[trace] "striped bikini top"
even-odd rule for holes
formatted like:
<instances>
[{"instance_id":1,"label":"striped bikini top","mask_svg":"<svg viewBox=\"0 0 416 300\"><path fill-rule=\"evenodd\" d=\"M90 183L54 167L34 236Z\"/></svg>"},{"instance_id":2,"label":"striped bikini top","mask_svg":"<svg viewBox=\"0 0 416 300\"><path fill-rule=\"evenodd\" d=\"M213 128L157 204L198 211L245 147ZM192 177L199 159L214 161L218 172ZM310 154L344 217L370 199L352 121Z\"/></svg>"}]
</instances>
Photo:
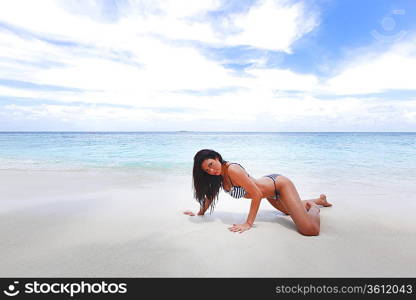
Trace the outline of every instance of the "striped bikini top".
<instances>
[{"instance_id":1,"label":"striped bikini top","mask_svg":"<svg viewBox=\"0 0 416 300\"><path fill-rule=\"evenodd\" d=\"M225 171L230 181L232 186L230 190L228 191L224 189L225 192L229 193L230 196L234 198L241 198L245 196L247 192L246 191L243 187L239 186L234 186L232 182L230 177L228 175L228 169L229 165L233 164L237 164L241 166L244 169L240 164L236 163L230 163L227 167Z\"/></svg>"}]
</instances>

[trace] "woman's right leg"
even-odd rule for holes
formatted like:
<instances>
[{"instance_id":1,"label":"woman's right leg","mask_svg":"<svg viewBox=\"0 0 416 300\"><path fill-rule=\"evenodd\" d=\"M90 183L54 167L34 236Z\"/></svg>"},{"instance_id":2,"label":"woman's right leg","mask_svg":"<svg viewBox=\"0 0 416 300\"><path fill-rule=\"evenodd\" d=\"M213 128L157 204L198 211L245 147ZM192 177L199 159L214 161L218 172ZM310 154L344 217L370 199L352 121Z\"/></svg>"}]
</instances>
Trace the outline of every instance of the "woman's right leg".
<instances>
[{"instance_id":1,"label":"woman's right leg","mask_svg":"<svg viewBox=\"0 0 416 300\"><path fill-rule=\"evenodd\" d=\"M320 219L319 214L320 210L318 206L314 204L309 205L309 210L305 209L305 204L302 202L296 189L294 185L287 177L283 176L279 176L279 179L276 181L276 185L280 193L280 199L284 207L296 225L299 232L304 235L311 236L319 235L320 227Z\"/></svg>"}]
</instances>

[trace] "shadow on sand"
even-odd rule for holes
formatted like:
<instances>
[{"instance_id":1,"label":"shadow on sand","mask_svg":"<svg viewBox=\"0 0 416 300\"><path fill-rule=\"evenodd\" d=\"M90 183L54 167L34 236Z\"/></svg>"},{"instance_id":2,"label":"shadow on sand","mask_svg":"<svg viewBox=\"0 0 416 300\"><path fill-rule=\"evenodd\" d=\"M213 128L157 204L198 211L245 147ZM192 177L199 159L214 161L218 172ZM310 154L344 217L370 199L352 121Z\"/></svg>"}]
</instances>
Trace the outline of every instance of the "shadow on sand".
<instances>
[{"instance_id":1,"label":"shadow on sand","mask_svg":"<svg viewBox=\"0 0 416 300\"><path fill-rule=\"evenodd\" d=\"M247 217L247 213L243 213L220 211L216 211L211 214L207 213L203 216L199 216L189 217L189 220L193 223L197 224L199 223L216 222L214 221L219 220L224 224L232 226L234 224L240 224L244 223ZM280 212L270 210L266 210L258 213L256 218L256 222L262 222L277 223L291 230L297 231L296 227L294 223L289 216Z\"/></svg>"}]
</instances>

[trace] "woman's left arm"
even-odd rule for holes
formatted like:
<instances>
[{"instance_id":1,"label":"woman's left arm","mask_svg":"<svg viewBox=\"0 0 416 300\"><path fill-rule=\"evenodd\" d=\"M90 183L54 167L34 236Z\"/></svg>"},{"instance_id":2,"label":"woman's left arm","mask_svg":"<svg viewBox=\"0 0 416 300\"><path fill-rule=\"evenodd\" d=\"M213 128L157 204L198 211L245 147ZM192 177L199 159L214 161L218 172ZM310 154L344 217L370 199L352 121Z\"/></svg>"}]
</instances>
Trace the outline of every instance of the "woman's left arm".
<instances>
[{"instance_id":1,"label":"woman's left arm","mask_svg":"<svg viewBox=\"0 0 416 300\"><path fill-rule=\"evenodd\" d=\"M234 166L230 166L228 172L229 176L231 176L233 182L237 183L238 185L242 187L248 192L251 197L251 203L249 213L245 224L233 224L233 226L229 228L230 231L237 232L243 232L251 228L255 220L262 198L262 194L260 190L255 183L241 167Z\"/></svg>"}]
</instances>

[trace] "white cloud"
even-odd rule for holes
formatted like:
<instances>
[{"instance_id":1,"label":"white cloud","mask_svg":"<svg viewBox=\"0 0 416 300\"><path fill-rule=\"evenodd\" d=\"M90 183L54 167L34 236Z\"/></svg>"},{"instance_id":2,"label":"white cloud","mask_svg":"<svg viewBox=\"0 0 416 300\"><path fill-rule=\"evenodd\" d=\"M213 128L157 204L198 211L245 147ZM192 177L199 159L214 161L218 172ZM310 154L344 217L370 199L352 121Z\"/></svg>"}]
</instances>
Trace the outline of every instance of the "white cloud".
<instances>
[{"instance_id":1,"label":"white cloud","mask_svg":"<svg viewBox=\"0 0 416 300\"><path fill-rule=\"evenodd\" d=\"M416 64L414 40L404 40L383 52L371 53L368 49L340 64L338 73L322 84L314 74L300 74L288 69L268 69L258 57L258 64L247 70L247 77L240 77L226 69L218 62L210 60L189 44L173 43L177 39L198 40L216 46L242 45L291 52L293 43L319 25L318 12L307 10L303 2L292 4L287 1L261 1L246 12L232 15L219 27L212 27L205 13L221 6L219 1L132 1L126 6L120 7L119 18L110 22L95 16L96 2L27 1L0 1L0 20L46 38L71 42L75 45L59 46L34 37L16 35L6 30L0 31L0 78L41 84L77 88L81 91L51 91L0 86L0 96L55 100L62 105L8 105L2 116L48 120L60 120L84 126L97 122L102 130L122 129L128 123L128 129L135 128L133 124L154 124L160 126L174 122L192 123L195 128L204 121L225 130L231 124L246 126L246 130L264 129L271 124L286 124L287 128L295 129L296 122L308 126L306 121L315 120L331 129L334 124L355 124L396 118L415 125L415 101L380 102L375 99L362 99L358 97L324 100L312 96L321 93L336 95L380 92L386 89L414 89ZM234 88L232 92L214 96L202 96L178 91L207 91ZM72 102L127 105L131 108L79 104L75 106ZM295 98L275 91L299 91ZM395 108L381 112L375 111L387 106ZM160 108L178 108L174 113ZM221 27L224 31L219 32L214 29Z\"/></svg>"},{"instance_id":2,"label":"white cloud","mask_svg":"<svg viewBox=\"0 0 416 300\"><path fill-rule=\"evenodd\" d=\"M223 105L224 101L220 98L211 99L211 106L205 110L200 107L195 107L199 110L193 113L176 111L172 112L155 111L143 108L108 107L85 105L72 106L68 105L38 105L34 106L8 105L0 114L1 118L10 122L43 121L46 125L38 130L50 130L60 122L65 122L89 130L231 130L285 130L289 131L308 130L348 131L354 128L360 131L408 131L416 125L416 100L410 101L381 101L377 99L363 99L351 97L335 101L322 100L308 96L304 98L296 99L257 99L244 99L245 103L240 106ZM175 111L180 107L175 106Z\"/></svg>"},{"instance_id":3,"label":"white cloud","mask_svg":"<svg viewBox=\"0 0 416 300\"><path fill-rule=\"evenodd\" d=\"M255 68L247 70L249 71L247 72L257 78L252 80L254 87L270 90L277 90L281 89L286 90L290 90L305 91L314 89L318 83L317 77L313 75L308 75L298 74L290 70L286 69L262 69Z\"/></svg>"},{"instance_id":4,"label":"white cloud","mask_svg":"<svg viewBox=\"0 0 416 300\"><path fill-rule=\"evenodd\" d=\"M315 29L319 25L317 12L307 11L304 3L299 2L294 4L290 4L286 1L265 0L254 6L245 14L233 16L227 25L238 30L238 34L233 35L226 40L228 44L235 45L247 45L264 49L284 51L288 53L292 53L291 47L294 41Z\"/></svg>"},{"instance_id":5,"label":"white cloud","mask_svg":"<svg viewBox=\"0 0 416 300\"><path fill-rule=\"evenodd\" d=\"M51 85L68 86L89 90L101 90L103 94L115 96L125 94L116 100L126 104L142 104L136 101L167 90L199 90L237 86L250 87L254 81L234 76L216 62L210 61L190 46L178 46L164 42L153 37L155 34L170 39L193 39L224 45L210 25L204 18L190 18L220 7L220 1L131 1L119 10L120 18L116 23L107 23L88 17L87 13L94 13L98 8L94 1L84 2L50 1L46 0L38 2L14 0L0 2L0 20L49 39L59 39L81 44L82 48L75 46L57 46L34 38L18 37L9 32L1 32L0 55L10 60L1 62L0 77L5 78ZM247 15L240 14L233 17L234 23L243 25L243 32L252 32L253 15L264 12L271 4L277 17L290 11L292 16L284 21L288 23L277 28L270 27L264 34L289 36L293 33L291 28L289 34L283 34L282 29L296 27L293 22L302 22L299 18L294 21L293 16L300 17L295 11L300 10L300 5L285 7L278 3L264 2L249 11ZM130 53L129 60L143 67L131 66L107 59L114 52ZM36 67L45 59L62 63L66 66ZM252 70L253 74L264 81L271 80L266 79L267 75L260 75L258 71ZM29 63L24 66L10 63L14 60L23 60ZM285 48L290 44L289 40L285 40ZM280 48L279 41L275 41L276 47ZM253 39L253 46L260 46Z\"/></svg>"},{"instance_id":6,"label":"white cloud","mask_svg":"<svg viewBox=\"0 0 416 300\"><path fill-rule=\"evenodd\" d=\"M379 93L391 89L407 89L416 90L415 79L416 77L416 35L409 34L406 39L397 42L386 49L381 51L373 52L369 49L365 49L360 52L356 52L354 57L341 64L339 73L328 80L320 87L321 91L333 94L356 94Z\"/></svg>"}]
</instances>

